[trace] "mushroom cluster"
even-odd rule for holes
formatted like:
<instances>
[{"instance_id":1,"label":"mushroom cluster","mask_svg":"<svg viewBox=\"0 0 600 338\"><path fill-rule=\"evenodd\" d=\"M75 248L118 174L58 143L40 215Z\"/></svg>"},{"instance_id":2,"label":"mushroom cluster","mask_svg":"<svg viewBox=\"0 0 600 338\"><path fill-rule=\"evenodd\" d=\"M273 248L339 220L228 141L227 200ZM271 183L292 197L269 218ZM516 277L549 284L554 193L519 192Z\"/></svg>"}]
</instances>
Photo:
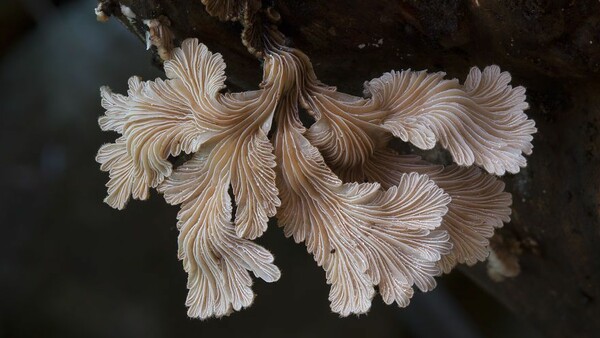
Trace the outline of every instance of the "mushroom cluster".
<instances>
[{"instance_id":1,"label":"mushroom cluster","mask_svg":"<svg viewBox=\"0 0 600 338\"><path fill-rule=\"evenodd\" d=\"M177 217L179 256L188 275L188 316L202 318L222 316L250 305L254 297L250 272L269 283L281 277L270 252L252 241L265 232L269 218L275 215L286 236L305 243L319 265L325 268L332 310L343 316L368 312L377 287L384 301L407 307L415 286L424 292L435 288L435 276L448 272L458 263L472 264L485 259L494 229L509 221L511 198L495 175L517 172L527 164L522 154L531 154L535 125L523 112L527 107L524 87L510 87L510 75L495 66L471 70L464 83L444 78L445 74L410 70L389 72L365 84L365 97L349 96L319 82L307 55L267 37L260 55L264 61L263 80L258 90L236 93L225 91L225 62L196 39L185 39L163 64L167 80L144 81L132 76L127 96L113 93L108 87L101 87L102 105L107 111L99 120L101 128L122 134L114 143L103 145L96 156L102 170L110 172L106 204L122 210L130 198L147 200L150 188L156 188L168 203L182 205ZM456 165L445 166L429 163L416 156L399 154L387 145L395 136L422 149L430 149L438 143L450 152ZM186 162L174 168L171 158L188 153ZM314 121L306 127L299 116L305 111Z\"/></svg>"}]
</instances>

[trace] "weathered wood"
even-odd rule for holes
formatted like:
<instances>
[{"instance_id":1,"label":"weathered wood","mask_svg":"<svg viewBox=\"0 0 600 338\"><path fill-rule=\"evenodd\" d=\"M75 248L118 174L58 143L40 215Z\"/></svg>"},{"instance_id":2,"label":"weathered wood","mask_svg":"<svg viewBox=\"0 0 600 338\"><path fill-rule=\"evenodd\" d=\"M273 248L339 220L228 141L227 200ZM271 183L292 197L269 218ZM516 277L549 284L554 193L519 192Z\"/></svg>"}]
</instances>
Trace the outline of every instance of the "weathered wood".
<instances>
[{"instance_id":1,"label":"weathered wood","mask_svg":"<svg viewBox=\"0 0 600 338\"><path fill-rule=\"evenodd\" d=\"M443 70L453 77L464 78L470 66L496 64L513 74L513 82L528 88L529 115L535 119L539 130L534 139L535 148L528 167L517 174L503 178L514 198L512 222L498 233L508 241L516 241L520 248L521 273L518 277L498 283L488 279L483 264L462 270L505 304L551 337L593 336L600 326L600 99L600 1L543 1L531 0L491 1L486 0L408 1L383 0L379 1L281 1L274 2L282 17L281 30L293 45L301 49L311 57L317 74L323 82L356 94L360 93L363 82L391 69L411 68L416 69ZM236 23L220 22L206 13L200 0L123 0L140 18L169 17L177 40L195 36L215 51L222 53L227 63L229 81L242 88L255 88L260 81L259 61L248 53L238 38L242 28Z\"/></svg>"}]
</instances>

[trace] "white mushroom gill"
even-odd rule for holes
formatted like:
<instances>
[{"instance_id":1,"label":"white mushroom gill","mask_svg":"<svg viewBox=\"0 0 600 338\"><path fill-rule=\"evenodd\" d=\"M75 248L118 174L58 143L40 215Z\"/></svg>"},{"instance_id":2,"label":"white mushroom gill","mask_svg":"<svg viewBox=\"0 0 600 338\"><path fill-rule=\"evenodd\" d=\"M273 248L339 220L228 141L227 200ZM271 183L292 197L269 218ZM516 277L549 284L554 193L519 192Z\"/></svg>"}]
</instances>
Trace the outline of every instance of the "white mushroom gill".
<instances>
[{"instance_id":1,"label":"white mushroom gill","mask_svg":"<svg viewBox=\"0 0 600 338\"><path fill-rule=\"evenodd\" d=\"M274 44L264 51L264 78L258 90L239 93L225 93L224 60L194 39L186 39L164 63L167 80L144 81L132 76L127 96L112 93L106 86L101 89L102 105L107 111L99 120L101 128L122 134L114 143L102 146L96 159L109 174L107 204L122 209L130 198L147 200L149 188L157 188L169 204L182 204L178 214L179 256L188 275L188 315L196 318L218 317L250 305L254 297L250 273L270 283L281 277L269 251L251 241L266 231L268 219L276 214L281 228L297 242L305 242L317 263L325 269L332 310L343 316L369 311L376 285L385 302L407 307L415 286L425 292L435 287L435 276L451 270L457 263L473 264L488 257L488 240L496 228L509 221L511 198L497 178L476 167L462 167L475 164L496 175L517 171L526 164L522 154L530 154L534 124L522 111L527 108L523 88L509 86L510 76L494 66L471 71L464 85L443 78L444 74L408 71L388 73L366 84L367 99L344 94L319 82L306 55L296 49ZM386 145L395 136L428 150L437 142L449 150L458 165L444 166L428 163L415 156L397 154ZM316 121L308 130L300 123L299 108L306 109ZM191 159L174 169L168 157L191 153ZM232 19L236 14L226 10L217 16ZM276 120L272 144L268 136ZM238 12L237 2L225 2ZM237 211L232 218L233 202ZM227 191L232 188L234 201Z\"/></svg>"}]
</instances>

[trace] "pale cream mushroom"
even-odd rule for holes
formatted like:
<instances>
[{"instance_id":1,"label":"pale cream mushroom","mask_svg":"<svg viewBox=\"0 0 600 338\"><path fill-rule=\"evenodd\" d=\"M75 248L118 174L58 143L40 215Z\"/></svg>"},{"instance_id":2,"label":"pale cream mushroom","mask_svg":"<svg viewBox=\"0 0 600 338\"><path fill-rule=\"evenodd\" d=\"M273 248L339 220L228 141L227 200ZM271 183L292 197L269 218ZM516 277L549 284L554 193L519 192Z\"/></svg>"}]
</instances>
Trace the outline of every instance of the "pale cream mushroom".
<instances>
[{"instance_id":1,"label":"pale cream mushroom","mask_svg":"<svg viewBox=\"0 0 600 338\"><path fill-rule=\"evenodd\" d=\"M281 45L281 34L261 35L267 47L259 52L264 58L263 80L259 90L237 93L223 93L225 77L223 60L194 39L185 40L164 65L168 80L143 81L132 76L127 96L112 93L106 86L101 89L102 103L107 112L99 120L102 129L123 134L115 143L102 146L97 158L102 170L109 171L107 204L122 209L130 198L147 199L149 187L156 187L170 204L182 204L178 215L179 257L189 275L187 304L190 317L222 316L250 305L253 300L250 272L270 283L281 276L269 252L252 242L266 230L268 219L277 213L279 224L297 242L304 241L318 264L325 268L332 310L343 316L368 312L376 285L385 302L407 307L415 286L425 292L435 287L435 276L451 270L456 263L472 264L487 257L489 240L494 229L509 221L511 196L503 191L503 182L477 168L433 165L413 156L398 155L386 145L394 135L427 150L439 141L460 165L478 164L491 173L515 172L525 165L523 154L531 153L534 124L525 114L524 88L509 86L510 77L493 65L482 72L474 68L463 86L455 80L443 80L443 74L408 71L388 73L366 84L368 99L348 95L319 83L308 57L298 50ZM307 131L300 121L299 108L305 108L316 121ZM191 159L174 170L168 157L191 153ZM277 122L273 146L267 137L274 118ZM232 221L232 203L228 190L231 185L237 210ZM223 18L234 18L223 11Z\"/></svg>"},{"instance_id":2,"label":"pale cream mushroom","mask_svg":"<svg viewBox=\"0 0 600 338\"><path fill-rule=\"evenodd\" d=\"M479 261L485 260L488 255L489 238L494 234L494 229L502 226L504 222L509 222L510 218L512 198L510 194L504 191L504 183L492 176L475 167L466 168L455 165L445 166L432 164L412 155L399 155L390 150L377 150L364 166L362 170L362 177L374 182L380 182L383 187L393 186L406 173L415 172L426 175L431 179L450 196L452 200L448 205L448 212L444 217L440 229L448 231L449 241L453 246L452 250L441 258L438 264L444 273L449 273L457 263L472 265Z\"/></svg>"},{"instance_id":3,"label":"pale cream mushroom","mask_svg":"<svg viewBox=\"0 0 600 338\"><path fill-rule=\"evenodd\" d=\"M163 61L170 59L172 57L173 41L173 34L170 28L170 23L169 19L161 15L158 19L143 20L143 23L148 27L148 31L146 31L146 48L150 49L151 45L157 47L157 53Z\"/></svg>"},{"instance_id":4,"label":"pale cream mushroom","mask_svg":"<svg viewBox=\"0 0 600 338\"><path fill-rule=\"evenodd\" d=\"M146 199L148 187L158 187L169 203L183 205L178 215L179 241L179 254L189 275L188 314L192 317L222 316L251 304L253 296L249 271L268 282L278 280L280 273L269 252L248 240L260 236L265 229L268 218L274 215L279 202L275 185L274 162L271 144L266 137L277 101L266 93L267 89L239 94L223 94L219 92L225 87L224 64L220 55L211 53L195 39L184 40L181 48L174 49L174 58L165 62L165 69L168 80L142 81L135 77L130 80L130 88L127 97L111 93L106 87L102 90L103 104L107 111L100 121L102 128L124 134L116 143L103 146L97 158L103 169L110 171L108 204L120 208L124 206L131 193L134 198ZM183 152L194 153L193 159L173 171L168 156L176 156ZM231 183L237 206L235 225L231 222L231 203L227 190ZM276 84L263 84L267 88Z\"/></svg>"},{"instance_id":5,"label":"pale cream mushroom","mask_svg":"<svg viewBox=\"0 0 600 338\"><path fill-rule=\"evenodd\" d=\"M448 212L440 228L448 231L454 249L439 262L443 272L448 272L458 263L474 264L487 258L489 240L495 229L510 221L511 195L504 192L504 183L476 168L467 168L454 165L447 167L431 164L414 157L398 155L386 148L392 134L425 149L432 148L438 139L448 149L457 163L461 165L479 164L491 173L501 175L507 171L515 173L526 164L523 154L531 153L532 134L536 132L533 120L529 120L522 111L528 107L522 87L512 88L509 84L510 76L492 65L481 72L473 67L463 87L455 80L443 80L443 73L430 74L410 71L388 73L365 84L365 92L371 97L366 99L337 92L334 88L317 85L307 86L305 106L317 120L306 133L307 138L323 153L327 162L346 181L361 181L380 182L384 188L395 185L405 173L415 172L426 174L452 197Z\"/></svg>"},{"instance_id":6,"label":"pale cream mushroom","mask_svg":"<svg viewBox=\"0 0 600 338\"><path fill-rule=\"evenodd\" d=\"M434 276L440 273L436 263L452 249L446 231L437 230L447 209L450 198L426 176L414 173L404 176L389 189L383 191L378 183L343 183L326 165L320 153L302 134L303 129L298 120L281 114L275 141L275 151L279 162L278 185L282 202L277 217L287 236L292 236L296 242L306 242L308 251L314 254L316 262L325 269L328 284L332 285L329 298L332 310L343 316L368 312L375 292L374 286L378 285L384 301L389 304L395 302L400 306L406 306L413 293L412 286L416 285L423 291L431 290L435 285Z\"/></svg>"},{"instance_id":7,"label":"pale cream mushroom","mask_svg":"<svg viewBox=\"0 0 600 338\"><path fill-rule=\"evenodd\" d=\"M500 70L498 66L489 66L482 71L473 67L463 86L456 80L444 80L444 73L430 73L410 71L392 72L365 83L365 92L370 98L365 99L336 92L330 88L320 87L309 92L308 108L319 121L313 129L312 137L316 142L320 138L339 138L349 133L356 134L355 129L367 129L361 133L380 134L383 128L404 141L410 142L422 149L431 149L438 142L451 153L455 162L463 166L477 164L493 174L502 175L506 172L515 173L527 164L523 154L530 154L532 150L532 134L536 132L534 121L527 118L523 111L528 108L523 87L511 88L509 74ZM359 151L356 155L362 161L372 153L373 143L360 136L352 146ZM333 148L321 150L327 153L340 153ZM327 147L337 147L336 143Z\"/></svg>"},{"instance_id":8,"label":"pale cream mushroom","mask_svg":"<svg viewBox=\"0 0 600 338\"><path fill-rule=\"evenodd\" d=\"M109 20L110 16L105 13L104 8L104 3L100 2L99 2L97 6L96 8L95 6L94 12L96 16L97 21L102 22L106 22Z\"/></svg>"},{"instance_id":9,"label":"pale cream mushroom","mask_svg":"<svg viewBox=\"0 0 600 338\"><path fill-rule=\"evenodd\" d=\"M331 310L343 316L368 312L377 285L385 302L389 304L395 302L400 306L407 306L413 293L413 284L423 291L431 290L435 285L434 276L440 273L437 263L451 248L446 231L438 230L451 199L426 176L414 173L405 175L391 187L382 190L378 183L344 183L330 170L316 147L303 135L305 130L299 120L298 109L302 94L317 82L308 58L297 50L282 49L278 54L288 71L284 72L287 82L277 112L277 129L274 140L278 174L277 180L282 202L277 217L287 236L292 236L296 242L304 241L318 264L325 269L327 281L331 286L330 296ZM345 152L354 152L349 147Z\"/></svg>"}]
</instances>

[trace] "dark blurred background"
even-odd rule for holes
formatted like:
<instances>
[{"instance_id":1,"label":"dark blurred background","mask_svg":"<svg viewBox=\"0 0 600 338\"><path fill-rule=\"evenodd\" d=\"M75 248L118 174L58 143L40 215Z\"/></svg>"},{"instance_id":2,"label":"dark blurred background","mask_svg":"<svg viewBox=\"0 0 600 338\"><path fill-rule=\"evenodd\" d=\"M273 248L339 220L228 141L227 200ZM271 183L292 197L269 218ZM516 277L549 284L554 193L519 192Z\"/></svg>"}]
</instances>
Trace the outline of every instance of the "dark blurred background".
<instances>
[{"instance_id":1,"label":"dark blurred background","mask_svg":"<svg viewBox=\"0 0 600 338\"><path fill-rule=\"evenodd\" d=\"M281 280L273 285L256 280L255 290L257 297L252 307L225 318L203 321L187 319L185 306L186 276L176 256L176 208L169 206L156 194L147 202L132 201L121 213L103 203L107 174L101 172L93 157L100 145L113 140L115 135L101 132L96 119L101 113L99 86L108 85L116 92L125 92L128 76L139 75L146 79L162 76L144 45L114 19L104 24L95 21L95 0L1 0L0 5L0 146L3 155L0 170L0 337L197 337L211 335L223 337L446 337L539 337L538 333L504 308L459 272L440 278L438 289L427 294L417 294L408 308L386 306L377 296L368 315L340 318L329 310L328 291L323 270L316 265L304 246L287 239L275 225L259 241L273 253L283 273Z\"/></svg>"}]
</instances>

